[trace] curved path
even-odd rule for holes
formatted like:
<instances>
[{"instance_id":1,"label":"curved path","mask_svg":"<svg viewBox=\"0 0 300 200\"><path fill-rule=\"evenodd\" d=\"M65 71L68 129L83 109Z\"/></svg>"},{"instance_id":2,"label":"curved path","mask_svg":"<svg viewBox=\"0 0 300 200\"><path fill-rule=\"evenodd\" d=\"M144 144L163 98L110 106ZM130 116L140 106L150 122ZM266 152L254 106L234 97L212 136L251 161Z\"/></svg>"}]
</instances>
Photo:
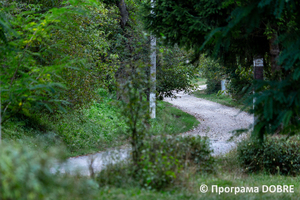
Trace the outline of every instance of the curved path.
<instances>
[{"instance_id":1,"label":"curved path","mask_svg":"<svg viewBox=\"0 0 300 200\"><path fill-rule=\"evenodd\" d=\"M210 137L211 147L214 151L213 155L220 155L229 151L236 146L236 142L226 142L232 135L231 131L242 128L248 128L251 123L253 123L253 116L234 108L225 106L187 94L181 92L175 95L178 97L175 99L167 98L164 100L172 104L176 107L196 117L200 121L200 125L191 131L181 134L182 136L189 135L197 135ZM90 175L91 171L90 167L92 164L94 172L100 171L104 168L119 161L126 160L130 154L130 146L126 145L118 149L113 149L91 155L69 158L67 162L53 169L53 173L58 170L63 173L67 172L72 173L79 172L83 175ZM200 89L204 89L206 86L200 86ZM235 139L239 141L239 138Z\"/></svg>"},{"instance_id":2,"label":"curved path","mask_svg":"<svg viewBox=\"0 0 300 200\"><path fill-rule=\"evenodd\" d=\"M238 109L226 106L190 95L182 92L179 92L176 99L172 98L167 98L164 100L172 104L176 107L196 117L200 121L200 125L195 129L181 135L195 135L206 136L210 138L211 143L211 147L214 151L213 155L218 155L226 153L234 147L236 143L234 142L227 142L227 140L231 138L232 134L231 132L238 129L248 128L253 122L253 116L245 112L242 112ZM242 136L234 139L234 141L240 140Z\"/></svg>"}]
</instances>

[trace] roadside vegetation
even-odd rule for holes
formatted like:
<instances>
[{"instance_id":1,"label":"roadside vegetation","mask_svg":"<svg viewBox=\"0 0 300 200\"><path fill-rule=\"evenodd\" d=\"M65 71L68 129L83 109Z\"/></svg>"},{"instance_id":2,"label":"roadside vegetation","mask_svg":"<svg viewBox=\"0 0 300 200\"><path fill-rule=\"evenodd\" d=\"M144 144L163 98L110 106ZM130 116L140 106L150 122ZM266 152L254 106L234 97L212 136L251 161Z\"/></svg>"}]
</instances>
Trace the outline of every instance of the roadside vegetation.
<instances>
[{"instance_id":1,"label":"roadside vegetation","mask_svg":"<svg viewBox=\"0 0 300 200\"><path fill-rule=\"evenodd\" d=\"M120 146L129 143L130 136L126 130L127 126L121 112L116 96L102 89L98 93L98 99L93 102L90 108L75 111L67 113L59 113L55 115L38 115L34 118L27 118L25 117L15 118L7 123L3 128L3 136L4 142L11 140L19 141L28 146L42 150L46 150L54 146L65 148L67 156L75 156L102 151L108 148ZM151 135L156 135L165 134L174 135L185 132L197 126L199 122L196 118L174 107L170 104L162 101L158 101L157 108L157 118L151 121L150 130Z\"/></svg>"},{"instance_id":2,"label":"roadside vegetation","mask_svg":"<svg viewBox=\"0 0 300 200\"><path fill-rule=\"evenodd\" d=\"M102 195L100 199L113 199L117 198L128 199L189 199L209 199L255 199L296 200L300 194L300 182L297 176L288 175L288 176L277 174L271 175L266 171L252 173L246 172L245 168L242 167L238 159L238 154L237 150L234 150L225 155L216 157L214 164L210 167L215 170L213 172L206 172L202 171L197 173L191 168L183 173L181 178L179 176L177 181L168 187L162 190L146 190L140 187L138 181L130 180L121 178L123 175L119 174L115 177L110 172L105 177L105 172L101 173L103 179L109 180L109 177L113 178L121 177L100 189ZM228 193L224 192L219 194L216 191L212 192L211 190L212 185L216 185L219 187L259 187L259 193ZM293 185L294 193L269 193L271 192L263 193L262 190L262 185ZM198 190L202 184L206 184L210 190L206 193L202 193ZM130 171L131 170L123 166L123 174L126 170Z\"/></svg>"},{"instance_id":3,"label":"roadside vegetation","mask_svg":"<svg viewBox=\"0 0 300 200\"><path fill-rule=\"evenodd\" d=\"M247 145L252 141L247 141L239 146L237 150L233 150L225 155L221 155L214 158L210 156L206 138L189 137L187 138L176 137L172 138L157 138L146 143L141 163L144 169L142 174L137 173L137 169L131 161L122 162L110 166L92 178L49 173L54 161L64 162L61 151L55 148L47 153L30 149L15 143L7 143L1 146L0 156L2 165L0 183L7 183L4 187L0 187L1 199L88 199L167 199L212 199L252 199L297 200L300 194L300 182L298 177L293 174L286 174L276 170L275 173L269 173L276 164L273 159L277 160L289 158L285 164L289 164L293 160L295 165L299 167L299 160L290 156L299 151L298 147L288 144L282 139L271 139L278 142L268 142L269 147L266 153L273 155L262 160L265 164L256 171L250 170L241 161L254 160L255 156L252 145ZM259 187L259 193L241 193L211 192L213 184L219 187ZM294 193L280 193L262 192L262 185L293 185ZM202 184L206 184L210 190L206 193L202 193L198 190ZM285 154L286 150L292 154ZM295 141L296 137L290 140ZM286 149L282 149L283 145ZM271 161L273 165L269 165ZM25 163L27 167L23 167Z\"/></svg>"},{"instance_id":4,"label":"roadside vegetation","mask_svg":"<svg viewBox=\"0 0 300 200\"><path fill-rule=\"evenodd\" d=\"M198 75L191 81L196 84L197 84L197 86L201 85L205 85L207 81L207 79L202 77L199 75Z\"/></svg>"}]
</instances>

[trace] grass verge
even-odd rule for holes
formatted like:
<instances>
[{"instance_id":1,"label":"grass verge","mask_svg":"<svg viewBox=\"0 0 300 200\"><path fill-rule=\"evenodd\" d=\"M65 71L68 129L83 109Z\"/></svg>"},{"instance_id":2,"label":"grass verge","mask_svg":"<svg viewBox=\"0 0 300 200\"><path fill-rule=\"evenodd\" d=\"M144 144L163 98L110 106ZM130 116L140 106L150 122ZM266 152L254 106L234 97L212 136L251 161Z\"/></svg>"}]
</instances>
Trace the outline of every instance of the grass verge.
<instances>
[{"instance_id":1,"label":"grass verge","mask_svg":"<svg viewBox=\"0 0 300 200\"><path fill-rule=\"evenodd\" d=\"M198 90L193 93L193 95L196 97L201 98L218 103L226 106L240 108L238 109L242 109L244 106L243 104L233 99L228 95L220 94L221 95L215 94L208 94L207 95L206 90Z\"/></svg>"},{"instance_id":2,"label":"grass verge","mask_svg":"<svg viewBox=\"0 0 300 200\"><path fill-rule=\"evenodd\" d=\"M186 132L197 126L200 122L193 116L178 109L174 107L170 103L162 101L158 101L157 104L157 118L151 120L151 127L150 132L152 135L167 134L172 135Z\"/></svg>"},{"instance_id":3,"label":"grass verge","mask_svg":"<svg viewBox=\"0 0 300 200\"><path fill-rule=\"evenodd\" d=\"M192 80L192 84L202 85L206 84L207 79L199 77L197 78L196 78Z\"/></svg>"}]
</instances>

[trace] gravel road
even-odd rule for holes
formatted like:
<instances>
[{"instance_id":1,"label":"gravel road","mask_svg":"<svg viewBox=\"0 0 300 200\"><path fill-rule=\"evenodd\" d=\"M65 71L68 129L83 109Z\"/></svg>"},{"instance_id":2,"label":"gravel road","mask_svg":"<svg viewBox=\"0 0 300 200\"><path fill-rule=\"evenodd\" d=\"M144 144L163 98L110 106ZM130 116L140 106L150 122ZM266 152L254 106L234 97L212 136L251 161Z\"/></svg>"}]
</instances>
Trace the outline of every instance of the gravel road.
<instances>
[{"instance_id":1,"label":"gravel road","mask_svg":"<svg viewBox=\"0 0 300 200\"><path fill-rule=\"evenodd\" d=\"M231 131L242 128L248 128L251 123L253 123L253 116L245 112L240 112L240 110L231 107L223 106L223 105L189 95L182 92L179 92L176 99L166 98L165 101L171 103L176 107L196 117L200 121L200 125L193 130L181 134L182 136L191 135L195 135L206 136L210 138L211 147L214 151L213 155L220 155L226 153L236 146L236 142L241 138L237 138L234 142L226 142L232 135ZM113 149L91 155L70 158L64 164L52 169L54 173L56 171L73 173L77 171L83 175L90 175L90 169L89 167L92 162L94 172L99 172L109 164L113 164L122 160L128 159L130 152L130 146L124 146L118 149ZM198 87L201 89L206 89L205 85Z\"/></svg>"},{"instance_id":2,"label":"gravel road","mask_svg":"<svg viewBox=\"0 0 300 200\"><path fill-rule=\"evenodd\" d=\"M80 173L80 174L85 176L85 175L89 176L91 173L91 166L94 173L100 171L106 167L110 164L114 164L120 161L122 161L129 158L130 153L130 149L131 149L129 145L125 145L117 149L112 149L94 154L82 156L74 157L67 159L67 161L61 165L56 164L51 170L54 173L58 171L62 173L68 173L73 174Z\"/></svg>"},{"instance_id":3,"label":"gravel road","mask_svg":"<svg viewBox=\"0 0 300 200\"><path fill-rule=\"evenodd\" d=\"M213 155L218 155L226 153L234 147L241 137L236 138L233 142L226 142L232 135L232 131L237 129L248 128L253 122L253 116L245 112L242 112L238 109L226 106L190 95L182 92L179 92L176 99L172 98L166 98L165 101L171 103L176 107L196 117L200 121L200 125L195 129L181 135L197 135L210 137L209 138L211 142L211 147L214 151ZM203 89L205 89L205 86L199 86Z\"/></svg>"}]
</instances>

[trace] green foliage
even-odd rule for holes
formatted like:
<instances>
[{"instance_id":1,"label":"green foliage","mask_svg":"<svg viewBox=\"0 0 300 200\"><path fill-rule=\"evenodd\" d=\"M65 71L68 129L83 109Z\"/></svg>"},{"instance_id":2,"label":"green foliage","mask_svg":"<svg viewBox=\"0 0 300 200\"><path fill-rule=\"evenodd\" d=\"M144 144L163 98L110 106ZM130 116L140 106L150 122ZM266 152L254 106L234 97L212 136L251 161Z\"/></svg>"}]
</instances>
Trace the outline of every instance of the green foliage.
<instances>
[{"instance_id":1,"label":"green foliage","mask_svg":"<svg viewBox=\"0 0 300 200\"><path fill-rule=\"evenodd\" d=\"M109 49L112 41L109 36L116 28L117 20L109 16L115 14L116 10L113 8L105 8L104 4L92 2L96 4L88 5L81 5L84 15L70 15L70 18L75 19L74 25L69 28L67 36L64 32L60 32L57 36L60 37L64 37L71 48L66 53L71 54L71 58L79 60L71 66L77 68L67 68L62 73L62 77L68 88L65 98L75 106L85 107L94 99L96 95L95 91L100 87L107 88L115 82L113 78L117 68L114 63L118 62L118 54L108 54Z\"/></svg>"},{"instance_id":2,"label":"green foliage","mask_svg":"<svg viewBox=\"0 0 300 200\"><path fill-rule=\"evenodd\" d=\"M172 48L161 45L159 47L160 54L159 52L157 58L158 59L157 66L157 77L156 88L159 98L168 97L173 97L174 91L189 91L195 87L195 84L191 83L195 76L198 69L194 66L186 63L188 58L189 54L181 49L177 45Z\"/></svg>"},{"instance_id":3,"label":"green foliage","mask_svg":"<svg viewBox=\"0 0 300 200\"><path fill-rule=\"evenodd\" d=\"M70 111L67 113L61 113L53 115L48 115L37 113L31 115L31 117L18 115L18 117L11 118L3 127L3 139L22 140L24 144L40 149L45 150L52 146L65 146L66 152L69 156L75 156L100 151L108 147L121 145L127 140L129 136L126 131L126 126L125 122L120 114L121 110L117 105L114 95L109 94L103 88L97 92L101 95L92 104L90 108L86 109Z\"/></svg>"},{"instance_id":4,"label":"green foliage","mask_svg":"<svg viewBox=\"0 0 300 200\"><path fill-rule=\"evenodd\" d=\"M196 137L192 137L161 137L153 138L152 140L144 141L144 147L141 153L141 159L139 162L139 167L130 162L122 163L107 167L106 169L100 172L96 179L100 186L104 187L111 186L124 188L137 187L137 186L149 189L159 190L163 190L175 184L183 181L187 181L186 172L191 173L192 177L197 172L205 173L214 171L214 158L210 155L211 151L209 147L209 142L206 138Z\"/></svg>"},{"instance_id":5,"label":"green foliage","mask_svg":"<svg viewBox=\"0 0 300 200\"><path fill-rule=\"evenodd\" d=\"M57 1L53 2L48 5L48 1L43 1L39 3L28 1L19 2L6 0L0 2L3 7L1 11L1 32L0 51L1 73L1 95L3 107L2 114L2 123L6 121L11 117L17 114L22 114L29 116L33 111L47 109L51 112L55 112L67 105L82 105L90 102L95 95L94 91L96 87L107 85L105 77L114 73L114 69L110 67L107 63L103 62L99 55L105 54L108 48L107 33L98 28L106 22L114 24L115 20L110 20L106 15L109 11L105 9L103 4L88 0L86 1L67 1L61 6L56 7ZM53 8L48 7L43 11L45 4ZM116 59L111 55L111 60Z\"/></svg>"},{"instance_id":6,"label":"green foliage","mask_svg":"<svg viewBox=\"0 0 300 200\"><path fill-rule=\"evenodd\" d=\"M250 93L247 89L250 87L251 87L253 79L253 72L252 68L250 69L242 68L240 65L236 70L231 72L229 76L230 78L229 77L230 80L226 88L233 98L239 100L244 97L248 95L250 95Z\"/></svg>"},{"instance_id":7,"label":"green foliage","mask_svg":"<svg viewBox=\"0 0 300 200\"><path fill-rule=\"evenodd\" d=\"M115 105L116 103L114 99L104 90L100 90L101 92L101 96L98 100L93 103L89 109L84 109L81 111L73 112L59 115L53 119L54 123L52 127L59 137L63 142L66 146L71 155L75 155L94 152L102 150L113 145L121 145L123 141L127 140L129 136L127 132L127 126L121 115L120 116L121 109Z\"/></svg>"},{"instance_id":8,"label":"green foliage","mask_svg":"<svg viewBox=\"0 0 300 200\"><path fill-rule=\"evenodd\" d=\"M10 18L11 29L4 29L7 40L6 44L1 42L1 53L0 59L2 67L1 78L1 93L3 108L1 111L3 116L1 123L16 113L20 113L28 116L33 107L44 106L51 110L50 104L62 103L59 99L57 99L55 94L58 90L63 88L63 85L56 82L52 81L52 77L57 75L62 66L55 62L42 68L39 61L42 57L41 52L34 50L34 47L39 45L44 46L49 40L52 27L48 24L56 24L55 17L49 14L47 15L38 14L34 15L35 10L39 10L39 6L33 5L27 12L28 17L23 17L24 13L19 11L25 6L22 4L18 4L14 2L8 7L4 7L8 13L4 13L9 20ZM49 49L44 49L44 55L49 53Z\"/></svg>"},{"instance_id":9,"label":"green foliage","mask_svg":"<svg viewBox=\"0 0 300 200\"><path fill-rule=\"evenodd\" d=\"M242 142L238 145L238 157L241 164L244 169L248 172L254 172L265 171L272 174L297 175L300 173L300 154L299 148L300 142L299 137L293 137L288 138L280 137L268 137L262 146L259 141L253 140L246 140Z\"/></svg>"},{"instance_id":10,"label":"green foliage","mask_svg":"<svg viewBox=\"0 0 300 200\"><path fill-rule=\"evenodd\" d=\"M200 91L196 91L193 93L195 97L202 98L211 101L227 106L232 107L236 107L240 109L241 109L246 106L240 103L242 102L235 100L228 95L220 93L216 94L208 94L207 95L206 90L198 90Z\"/></svg>"},{"instance_id":11,"label":"green foliage","mask_svg":"<svg viewBox=\"0 0 300 200\"><path fill-rule=\"evenodd\" d=\"M163 101L157 101L157 115L155 119L151 119L150 122L151 126L149 132L152 135L157 135L166 134L173 135L186 132L198 126L199 122L195 117L176 108L171 104Z\"/></svg>"},{"instance_id":12,"label":"green foliage","mask_svg":"<svg viewBox=\"0 0 300 200\"><path fill-rule=\"evenodd\" d=\"M51 172L51 168L56 160L54 159L53 155L59 155L53 151L47 154L42 152L38 152L17 144L6 144L2 143L0 147L0 198L4 200L15 199L33 200L44 199L73 199L94 198L96 190L98 186L94 181L82 178L69 177L65 175L61 175Z\"/></svg>"},{"instance_id":13,"label":"green foliage","mask_svg":"<svg viewBox=\"0 0 300 200\"><path fill-rule=\"evenodd\" d=\"M130 137L130 133L124 119L120 114L122 111L114 94L111 94L103 89L98 90L99 97L92 104L90 108L86 109L70 111L67 113L60 113L53 115L48 115L37 113L33 114L29 117L22 115L10 119L2 126L3 140L17 140L30 147L45 151L54 146L64 146L67 156L74 156L101 151L107 148L122 145L127 142ZM185 132L198 125L199 121L194 117L174 107L168 103L158 101L157 112L157 118L149 121L148 129L151 135L169 134L173 135Z\"/></svg>"},{"instance_id":14,"label":"green foliage","mask_svg":"<svg viewBox=\"0 0 300 200\"><path fill-rule=\"evenodd\" d=\"M145 143L145 147L142 152L141 156L141 160L139 164L141 168L137 176L142 186L151 189L155 189L159 190L167 187L171 184L178 180L184 169L188 167L195 167L197 172L209 172L213 171L213 167L214 159L210 156L211 151L209 147L209 142L207 138L195 137L186 136L188 137L161 137L155 138Z\"/></svg>"},{"instance_id":15,"label":"green foliage","mask_svg":"<svg viewBox=\"0 0 300 200\"><path fill-rule=\"evenodd\" d=\"M147 127L150 116L149 115L149 105L147 101L143 98L145 89L147 88L148 83L145 72L143 67L135 68L135 72L133 72L125 83L120 87L123 98L123 101L121 101L122 113L124 117L128 132L131 136L132 152L132 157L134 164L136 167L141 156L141 151L143 147L143 140L147 132Z\"/></svg>"},{"instance_id":16,"label":"green foliage","mask_svg":"<svg viewBox=\"0 0 300 200\"><path fill-rule=\"evenodd\" d=\"M153 7L150 4L150 0L144 5L145 12L143 14L146 27L148 29L152 32L159 37L163 34L167 43L173 44L177 44L182 47L193 48L198 54L201 50L199 48L205 40L205 35L210 32L213 28L226 19L224 16L224 10L222 10L222 6L219 1L202 0L200 1L197 0L176 2L171 0L157 0L152 3ZM151 9L154 13L149 13Z\"/></svg>"},{"instance_id":17,"label":"green foliage","mask_svg":"<svg viewBox=\"0 0 300 200\"><path fill-rule=\"evenodd\" d=\"M199 63L200 73L201 71L201 76L207 79L206 84L207 84L207 88L206 92L209 94L216 93L220 90L221 90L221 79L223 79L224 73L225 75L224 68L218 62L210 58L205 56L206 55L201 55Z\"/></svg>"},{"instance_id":18,"label":"green foliage","mask_svg":"<svg viewBox=\"0 0 300 200\"><path fill-rule=\"evenodd\" d=\"M100 188L101 194L98 199L109 200L113 199L136 200L151 200L155 199L164 200L197 200L201 199L210 200L223 199L238 200L243 199L248 200L256 199L279 200L297 200L300 194L299 177L276 175L272 175L263 173L251 174L245 174L238 164L236 151L232 151L224 156L218 156L214 165L216 168L216 174L200 173L194 174L188 179L177 185L170 185L170 188L160 191L146 190L133 184L128 183L123 187L106 186ZM211 192L211 188L214 184L220 187L259 187L260 191L259 193L250 192L246 193L241 192L237 193L232 192L219 194L218 192ZM273 193L270 192L262 193L262 185L272 186L271 185L294 185L294 193L280 192L282 193L277 192ZM203 193L199 192L199 186L205 183L210 190L209 192Z\"/></svg>"},{"instance_id":19,"label":"green foliage","mask_svg":"<svg viewBox=\"0 0 300 200\"><path fill-rule=\"evenodd\" d=\"M221 90L221 80L207 79L206 85L207 83L207 88L206 92L209 94L213 94L214 92L214 94L219 93L217 92Z\"/></svg>"},{"instance_id":20,"label":"green foliage","mask_svg":"<svg viewBox=\"0 0 300 200\"><path fill-rule=\"evenodd\" d=\"M293 135L299 133L299 119L300 91L298 86L299 84L299 80L294 80L290 77L280 82L272 81L256 82L255 86L256 92L252 97L256 98L254 111L259 118L257 122L257 125L254 130L254 135L260 137L265 133L269 134L273 134L277 131L280 130L282 134L286 134ZM251 100L249 99L249 105Z\"/></svg>"},{"instance_id":21,"label":"green foliage","mask_svg":"<svg viewBox=\"0 0 300 200\"><path fill-rule=\"evenodd\" d=\"M44 12L52 8L57 7L61 7L63 4L63 0L17 0L17 2L20 2L28 4L32 4L39 5L41 9L42 12ZM11 1L13 0L9 0Z\"/></svg>"},{"instance_id":22,"label":"green foliage","mask_svg":"<svg viewBox=\"0 0 300 200\"><path fill-rule=\"evenodd\" d=\"M53 129L56 130L59 136L63 141L70 153L79 154L86 153L90 151L95 152L103 149L114 144L114 145L121 144L120 140L121 141L126 140L129 136L126 130L127 126L126 126L125 122L120 114L121 110L116 104L115 99L104 90L99 90L100 95L101 95L99 99L93 103L89 109L85 109L80 112L75 112L66 114L62 114L62 116L58 116L58 121L54 123Z\"/></svg>"},{"instance_id":23,"label":"green foliage","mask_svg":"<svg viewBox=\"0 0 300 200\"><path fill-rule=\"evenodd\" d=\"M129 188L133 186L140 186L138 180L134 179L134 175L136 167L130 162L118 162L118 163L110 165L109 165L97 175L96 180L100 187L106 187Z\"/></svg>"}]
</instances>

